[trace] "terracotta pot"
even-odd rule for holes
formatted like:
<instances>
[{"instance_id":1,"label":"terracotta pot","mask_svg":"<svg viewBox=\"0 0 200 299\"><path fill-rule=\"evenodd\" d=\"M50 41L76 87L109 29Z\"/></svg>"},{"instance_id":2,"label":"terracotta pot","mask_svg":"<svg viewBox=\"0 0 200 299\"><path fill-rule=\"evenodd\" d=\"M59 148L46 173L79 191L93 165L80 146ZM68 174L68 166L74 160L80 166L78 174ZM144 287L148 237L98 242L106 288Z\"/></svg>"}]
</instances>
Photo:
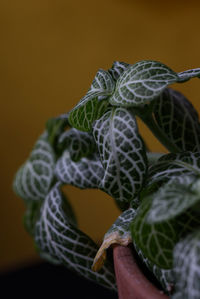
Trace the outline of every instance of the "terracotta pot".
<instances>
[{"instance_id":1,"label":"terracotta pot","mask_svg":"<svg viewBox=\"0 0 200 299\"><path fill-rule=\"evenodd\" d=\"M158 289L148 280L140 269L135 259L134 253L133 249L129 246L130 247L119 246L121 245L116 245L113 249L114 262L116 278L117 282L118 292L119 299L168 299L169 297L163 293L164 292Z\"/></svg>"}]
</instances>

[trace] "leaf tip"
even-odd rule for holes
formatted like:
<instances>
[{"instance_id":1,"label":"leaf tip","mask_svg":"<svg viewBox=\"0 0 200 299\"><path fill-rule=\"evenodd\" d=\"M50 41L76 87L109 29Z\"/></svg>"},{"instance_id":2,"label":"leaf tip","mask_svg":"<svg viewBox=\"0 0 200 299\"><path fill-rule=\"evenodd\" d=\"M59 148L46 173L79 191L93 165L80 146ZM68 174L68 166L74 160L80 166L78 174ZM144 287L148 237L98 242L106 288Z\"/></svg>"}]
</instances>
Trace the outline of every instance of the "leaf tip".
<instances>
[{"instance_id":1,"label":"leaf tip","mask_svg":"<svg viewBox=\"0 0 200 299\"><path fill-rule=\"evenodd\" d=\"M127 246L128 244L132 242L130 235L124 236L126 237L120 235L118 231L116 231L110 234L106 234L104 240L95 257L93 262L92 269L94 272L99 271L104 264L104 263L106 259L106 251L111 245L118 244L123 246Z\"/></svg>"}]
</instances>

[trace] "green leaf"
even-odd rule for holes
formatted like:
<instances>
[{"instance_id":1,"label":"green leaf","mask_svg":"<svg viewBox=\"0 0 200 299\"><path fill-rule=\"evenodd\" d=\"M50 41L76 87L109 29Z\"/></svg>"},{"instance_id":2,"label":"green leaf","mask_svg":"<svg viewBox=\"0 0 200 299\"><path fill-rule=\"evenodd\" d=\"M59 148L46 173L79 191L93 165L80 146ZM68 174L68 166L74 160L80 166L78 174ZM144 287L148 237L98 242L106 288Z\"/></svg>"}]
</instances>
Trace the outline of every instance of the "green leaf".
<instances>
[{"instance_id":1,"label":"green leaf","mask_svg":"<svg viewBox=\"0 0 200 299\"><path fill-rule=\"evenodd\" d=\"M115 61L112 66L108 71L112 76L112 77L116 82L120 76L124 71L130 64L125 63L123 62Z\"/></svg>"},{"instance_id":2,"label":"green leaf","mask_svg":"<svg viewBox=\"0 0 200 299\"><path fill-rule=\"evenodd\" d=\"M151 262L160 268L165 269L171 269L173 265L173 251L174 247L178 241L196 228L200 226L200 221L199 216L196 212L191 209L189 209L180 215L175 218L159 223L149 223L147 220L148 215L151 205L152 201L150 197L146 197L142 202L138 209L137 214L132 223L130 227L131 228L132 238L134 243Z\"/></svg>"},{"instance_id":3,"label":"green leaf","mask_svg":"<svg viewBox=\"0 0 200 299\"><path fill-rule=\"evenodd\" d=\"M107 100L99 101L97 97L96 98L88 96L86 101L82 105L78 107L76 106L70 113L69 118L69 122L71 126L79 130L87 132L91 131L92 125L93 123L106 110L109 103Z\"/></svg>"},{"instance_id":4,"label":"green leaf","mask_svg":"<svg viewBox=\"0 0 200 299\"><path fill-rule=\"evenodd\" d=\"M70 129L70 130L63 132L60 136L58 141L60 149L64 150L68 149L71 159L76 162L77 161L81 159L82 157L86 157L93 153L95 151L96 147L93 136L91 133L85 132L80 131L74 128Z\"/></svg>"},{"instance_id":5,"label":"green leaf","mask_svg":"<svg viewBox=\"0 0 200 299\"><path fill-rule=\"evenodd\" d=\"M110 238L109 237L109 236L116 233L118 235L120 239L131 239L130 226L130 224L136 215L136 210L132 208L129 208L122 213L112 225L109 229L105 235L104 239ZM126 245L128 245L127 243Z\"/></svg>"},{"instance_id":6,"label":"green leaf","mask_svg":"<svg viewBox=\"0 0 200 299\"><path fill-rule=\"evenodd\" d=\"M27 204L27 208L25 212L23 220L25 229L26 229L28 233L32 236L34 236L35 230L35 224L38 218L40 213L41 201L32 201Z\"/></svg>"},{"instance_id":7,"label":"green leaf","mask_svg":"<svg viewBox=\"0 0 200 299\"><path fill-rule=\"evenodd\" d=\"M200 126L198 114L192 105L180 92L167 88L166 88L160 96L155 102L154 100L153 111L154 118L158 126L166 136L176 147L178 152L181 151L200 151Z\"/></svg>"},{"instance_id":8,"label":"green leaf","mask_svg":"<svg viewBox=\"0 0 200 299\"><path fill-rule=\"evenodd\" d=\"M61 265L62 263L58 260L57 259L52 257L48 254L40 251L36 246L35 244L35 249L39 255L41 259L45 260L50 263L54 265Z\"/></svg>"},{"instance_id":9,"label":"green leaf","mask_svg":"<svg viewBox=\"0 0 200 299\"><path fill-rule=\"evenodd\" d=\"M155 194L152 195L152 205L148 214L147 220L149 223L153 223L162 222L171 219L180 214L194 205L200 201L200 178L196 179L195 177L187 176L182 176L182 180L180 182L180 178L174 178L172 179L158 190Z\"/></svg>"},{"instance_id":10,"label":"green leaf","mask_svg":"<svg viewBox=\"0 0 200 299\"><path fill-rule=\"evenodd\" d=\"M93 81L89 91L97 91L106 92L106 95L111 94L115 86L114 82L110 74L106 71L100 68L96 75Z\"/></svg>"},{"instance_id":11,"label":"green leaf","mask_svg":"<svg viewBox=\"0 0 200 299\"><path fill-rule=\"evenodd\" d=\"M159 62L153 61L142 61L128 67L122 74L118 80L116 86L115 91L109 100L112 105L127 107L132 107L142 105L157 98L168 85L177 82L178 78L177 74L165 65Z\"/></svg>"},{"instance_id":12,"label":"green leaf","mask_svg":"<svg viewBox=\"0 0 200 299\"><path fill-rule=\"evenodd\" d=\"M175 218L176 228L178 240L179 240L194 231L194 229L199 228L200 226L200 220L199 215L193 208L186 210L185 213L183 213Z\"/></svg>"},{"instance_id":13,"label":"green leaf","mask_svg":"<svg viewBox=\"0 0 200 299\"><path fill-rule=\"evenodd\" d=\"M164 269L168 269L172 268L173 260L173 249L177 241L177 236L176 231L174 227L174 222L166 221L162 223L157 224L150 224L146 222L146 218L151 204L151 200L147 197L141 204L138 212L131 225L132 238L136 244L148 259L159 267Z\"/></svg>"},{"instance_id":14,"label":"green leaf","mask_svg":"<svg viewBox=\"0 0 200 299\"><path fill-rule=\"evenodd\" d=\"M200 174L200 152L184 152L176 154L169 153L171 154L164 155L159 159L157 163L153 165L149 168L149 172L147 184L149 186L153 184L153 183L157 183L161 184L167 181L176 177L177 179L182 180L182 176L184 175L191 176L199 176Z\"/></svg>"},{"instance_id":15,"label":"green leaf","mask_svg":"<svg viewBox=\"0 0 200 299\"><path fill-rule=\"evenodd\" d=\"M25 200L37 200L44 199L49 190L53 177L54 166L55 164L55 159L54 152L51 146L47 140L48 136L45 132L38 140L35 145L28 159L18 171L14 180L13 187L16 194Z\"/></svg>"},{"instance_id":16,"label":"green leaf","mask_svg":"<svg viewBox=\"0 0 200 299\"><path fill-rule=\"evenodd\" d=\"M104 170L100 161L98 154L94 153L93 155L85 158L85 157L80 160L77 162L72 161L69 153L66 149L62 156L57 162L55 170L55 174L59 181L64 182L62 183L73 185L77 187L82 189L89 188L99 188L102 179L104 174Z\"/></svg>"},{"instance_id":17,"label":"green leaf","mask_svg":"<svg viewBox=\"0 0 200 299\"><path fill-rule=\"evenodd\" d=\"M193 69L185 71L178 73L179 80L177 81L181 83L184 82L185 82L194 77L196 77L200 78L200 68L195 68L197 69Z\"/></svg>"},{"instance_id":18,"label":"green leaf","mask_svg":"<svg viewBox=\"0 0 200 299\"><path fill-rule=\"evenodd\" d=\"M123 207L123 205L128 203L135 197L142 187L145 179L147 166L146 150L138 132L137 124L134 116L126 109L118 107L120 108L113 108L109 110L98 120L94 123L93 134L100 153L102 163L105 170L105 173L101 183L101 188L110 195L115 198L119 206Z\"/></svg>"},{"instance_id":19,"label":"green leaf","mask_svg":"<svg viewBox=\"0 0 200 299\"><path fill-rule=\"evenodd\" d=\"M109 104L107 100L101 100L107 97L113 93L115 86L115 84L110 74L106 71L100 69L97 73L91 86L91 87L87 93L75 107L71 111L69 114L69 122L71 126L79 130L84 131L90 131L92 124L94 120L101 116L107 108L108 104Z\"/></svg>"},{"instance_id":20,"label":"green leaf","mask_svg":"<svg viewBox=\"0 0 200 299\"><path fill-rule=\"evenodd\" d=\"M111 289L116 289L113 268L108 264L103 267L99 273L95 273L91 270L92 262L97 250L96 244L86 235L75 227L69 217L65 207L60 189L60 185L58 182L52 189L46 198L41 209L41 214L40 219L36 222L35 241L37 246L43 253L47 253L51 257L57 260L70 269L73 270L86 278L93 280Z\"/></svg>"},{"instance_id":21,"label":"green leaf","mask_svg":"<svg viewBox=\"0 0 200 299\"><path fill-rule=\"evenodd\" d=\"M36 228L36 224L39 220L40 222L41 213L41 209L43 201L41 202L31 202L28 206L26 213L25 212L24 223L26 228L33 238L35 238ZM59 190L59 195L62 202L62 208L68 219L73 225L77 226L77 222L75 214L73 209L68 200L66 196L63 192ZM39 248L38 248L36 242L35 244L35 248L37 252L40 256L43 259L47 260L47 261L56 265L62 264L58 257L51 256L48 252L43 251ZM60 184L58 182L56 187L60 188Z\"/></svg>"},{"instance_id":22,"label":"green leaf","mask_svg":"<svg viewBox=\"0 0 200 299\"><path fill-rule=\"evenodd\" d=\"M163 288L166 293L171 294L172 290L173 292L174 284L174 273L173 269L164 269L160 268L149 260L148 258L144 256L143 252L134 244L134 247L139 257L143 263L151 272L159 282Z\"/></svg>"},{"instance_id":23,"label":"green leaf","mask_svg":"<svg viewBox=\"0 0 200 299\"><path fill-rule=\"evenodd\" d=\"M131 208L129 208L129 209L123 212L117 219L107 232L104 237L102 244L97 253L94 260L92 268L95 271L99 271L103 264L106 259L106 250L113 244L119 244L123 246L127 246L128 244L132 242L132 240L129 226L131 222L134 218L136 214L135 209Z\"/></svg>"},{"instance_id":24,"label":"green leaf","mask_svg":"<svg viewBox=\"0 0 200 299\"><path fill-rule=\"evenodd\" d=\"M176 284L175 287L175 293L172 297L173 299L184 298L196 299L200 298L200 286L199 282L200 278L200 231L196 230L187 236L179 242L176 246L174 250L174 268Z\"/></svg>"},{"instance_id":25,"label":"green leaf","mask_svg":"<svg viewBox=\"0 0 200 299\"><path fill-rule=\"evenodd\" d=\"M66 114L64 114L57 117L49 119L46 124L46 128L48 135L48 141L54 149L56 152L57 148L57 145L58 139L60 135L64 130L67 127L68 123L68 115Z\"/></svg>"},{"instance_id":26,"label":"green leaf","mask_svg":"<svg viewBox=\"0 0 200 299\"><path fill-rule=\"evenodd\" d=\"M74 210L69 201L66 195L62 192L61 187L61 183L59 182L58 181L55 185L55 189L57 189L59 193L60 199L60 200L62 203L62 207L63 211L65 214L72 225L77 226L77 220Z\"/></svg>"},{"instance_id":27,"label":"green leaf","mask_svg":"<svg viewBox=\"0 0 200 299\"><path fill-rule=\"evenodd\" d=\"M147 157L149 166L154 165L163 155L163 153L149 152L147 152Z\"/></svg>"}]
</instances>

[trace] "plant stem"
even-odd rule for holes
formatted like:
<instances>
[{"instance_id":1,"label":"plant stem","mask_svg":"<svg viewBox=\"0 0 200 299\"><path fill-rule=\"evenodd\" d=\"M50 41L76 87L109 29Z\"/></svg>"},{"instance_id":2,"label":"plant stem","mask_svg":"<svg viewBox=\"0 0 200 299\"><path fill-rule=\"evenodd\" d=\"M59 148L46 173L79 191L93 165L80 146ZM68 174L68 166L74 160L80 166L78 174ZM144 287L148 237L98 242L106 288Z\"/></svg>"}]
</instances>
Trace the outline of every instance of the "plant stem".
<instances>
[{"instance_id":1,"label":"plant stem","mask_svg":"<svg viewBox=\"0 0 200 299\"><path fill-rule=\"evenodd\" d=\"M141 110L137 109L138 110L135 110L136 115L142 120L151 131L156 138L171 152L174 153L176 153L180 151L179 149L169 138L159 127L156 123L152 115L151 110L152 109L149 109L148 113L142 109Z\"/></svg>"}]
</instances>

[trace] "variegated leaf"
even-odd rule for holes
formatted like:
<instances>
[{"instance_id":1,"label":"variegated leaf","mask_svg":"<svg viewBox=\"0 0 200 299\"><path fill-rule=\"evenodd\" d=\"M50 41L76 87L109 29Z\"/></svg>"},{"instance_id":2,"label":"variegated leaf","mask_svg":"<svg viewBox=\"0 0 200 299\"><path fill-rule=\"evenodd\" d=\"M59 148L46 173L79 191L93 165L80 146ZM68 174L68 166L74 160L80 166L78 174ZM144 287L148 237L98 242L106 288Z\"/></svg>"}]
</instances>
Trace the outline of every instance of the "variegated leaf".
<instances>
[{"instance_id":1,"label":"variegated leaf","mask_svg":"<svg viewBox=\"0 0 200 299\"><path fill-rule=\"evenodd\" d=\"M154 223L161 222L171 219L182 213L200 201L200 179L195 177L189 176L182 176L182 180L180 182L180 178L173 178L163 186L155 193L151 196L153 200L150 210L147 217L147 221L150 223Z\"/></svg>"},{"instance_id":2,"label":"variegated leaf","mask_svg":"<svg viewBox=\"0 0 200 299\"><path fill-rule=\"evenodd\" d=\"M108 100L99 100L99 97L104 98L112 94L115 88L115 84L110 74L106 71L100 69L97 73L89 90L85 96L81 100L71 111L69 114L69 122L71 126L82 131L90 131L93 121L102 115L107 108L108 104Z\"/></svg>"},{"instance_id":3,"label":"variegated leaf","mask_svg":"<svg viewBox=\"0 0 200 299\"><path fill-rule=\"evenodd\" d=\"M200 282L199 284L200 278L200 233L199 229L198 229L181 240L176 246L174 250L174 268L176 285L175 286L175 294L171 297L174 299L188 298L191 299L200 299Z\"/></svg>"},{"instance_id":4,"label":"variegated leaf","mask_svg":"<svg viewBox=\"0 0 200 299\"><path fill-rule=\"evenodd\" d=\"M121 106L126 107L130 107L139 106L144 104L157 98L168 85L174 83L178 80L177 74L165 65L159 62L153 61L142 61L128 67L122 74L117 82L115 90L109 101L113 105Z\"/></svg>"},{"instance_id":5,"label":"variegated leaf","mask_svg":"<svg viewBox=\"0 0 200 299\"><path fill-rule=\"evenodd\" d=\"M28 159L22 167L18 171L15 178L13 186L15 191L19 196L25 200L37 200L44 199L49 190L53 177L54 167L55 163L55 159L54 152L51 146L47 140L48 136L45 132L38 140L35 145Z\"/></svg>"},{"instance_id":6,"label":"variegated leaf","mask_svg":"<svg viewBox=\"0 0 200 299\"><path fill-rule=\"evenodd\" d=\"M119 107L120 108L113 108L107 111L99 120L95 121L93 131L94 137L99 150L103 166L105 170L105 173L101 183L101 188L110 195L115 198L119 206L123 207L123 206L128 204L137 194L141 189L145 179L147 166L146 151L143 143L139 135L135 118L127 109Z\"/></svg>"},{"instance_id":7,"label":"variegated leaf","mask_svg":"<svg viewBox=\"0 0 200 299\"><path fill-rule=\"evenodd\" d=\"M200 174L200 152L181 152L183 153L174 154L170 154L164 155L159 159L157 163L153 165L149 168L149 172L147 184L150 185L154 183L160 183L165 182L176 177L177 179L182 180L182 176L187 174L188 178L190 176L199 176Z\"/></svg>"},{"instance_id":8,"label":"variegated leaf","mask_svg":"<svg viewBox=\"0 0 200 299\"><path fill-rule=\"evenodd\" d=\"M112 267L108 264L103 267L99 273L96 273L91 270L92 262L97 250L97 246L89 237L79 230L74 225L69 219L62 196L59 183L57 183L47 196L42 206L40 218L36 223L35 238L36 245L42 252L46 252L50 256L56 259L71 270L73 270L86 278L93 280L103 285L108 288L116 289L114 272Z\"/></svg>"},{"instance_id":9,"label":"variegated leaf","mask_svg":"<svg viewBox=\"0 0 200 299\"><path fill-rule=\"evenodd\" d=\"M148 213L151 205L151 198L147 197L147 198L143 200L139 208L139 210L131 225L132 238L134 242L146 257L154 264L163 269L171 269L173 265L173 251L174 247L179 240L187 234L193 231L195 227L200 227L200 221L199 216L193 211L188 209L187 211L174 219L169 220L159 223L148 223L147 220Z\"/></svg>"},{"instance_id":10,"label":"variegated leaf","mask_svg":"<svg viewBox=\"0 0 200 299\"><path fill-rule=\"evenodd\" d=\"M187 81L192 78L195 77L196 77L200 78L200 68L195 68L197 69L193 69L185 71L178 73L179 80L177 81L179 82L183 82Z\"/></svg>"},{"instance_id":11,"label":"variegated leaf","mask_svg":"<svg viewBox=\"0 0 200 299\"><path fill-rule=\"evenodd\" d=\"M61 261L57 260L57 259L52 257L48 254L40 251L36 246L35 244L35 249L39 255L41 259L43 259L50 263L54 265L60 265L62 264Z\"/></svg>"},{"instance_id":12,"label":"variegated leaf","mask_svg":"<svg viewBox=\"0 0 200 299\"><path fill-rule=\"evenodd\" d=\"M155 164L163 155L163 153L149 152L147 152L147 157L149 166L151 166Z\"/></svg>"},{"instance_id":13,"label":"variegated leaf","mask_svg":"<svg viewBox=\"0 0 200 299\"><path fill-rule=\"evenodd\" d=\"M185 213L183 213L175 218L176 225L177 229L177 235L179 239L183 238L188 234L189 234L195 230L195 229L200 227L200 219L198 213L195 212L198 212L191 208L186 210Z\"/></svg>"},{"instance_id":14,"label":"variegated leaf","mask_svg":"<svg viewBox=\"0 0 200 299\"><path fill-rule=\"evenodd\" d=\"M144 256L143 252L134 244L134 247L139 257L143 263L151 272L159 282L163 288L163 289L167 294L171 294L174 288L174 282L175 284L174 277L174 273L173 269L164 269L160 268L149 260L148 258Z\"/></svg>"},{"instance_id":15,"label":"variegated leaf","mask_svg":"<svg viewBox=\"0 0 200 299\"><path fill-rule=\"evenodd\" d=\"M70 112L69 121L72 127L73 127L79 130L87 132L91 131L92 125L94 121L103 115L103 114L106 110L109 104L110 103L106 100L99 101L98 97L94 98L92 97L87 100L84 104L77 108L76 107Z\"/></svg>"},{"instance_id":16,"label":"variegated leaf","mask_svg":"<svg viewBox=\"0 0 200 299\"><path fill-rule=\"evenodd\" d=\"M138 247L148 259L159 267L164 269L168 269L172 268L173 259L172 255L173 249L177 241L177 235L173 223L169 221L167 222L157 224L148 224L146 221L146 217L148 213L151 204L151 200L148 198L144 200L140 206L139 210L131 225L132 238Z\"/></svg>"},{"instance_id":17,"label":"variegated leaf","mask_svg":"<svg viewBox=\"0 0 200 299\"><path fill-rule=\"evenodd\" d=\"M153 110L154 118L158 126L169 140L170 140L177 149L177 152L184 151L196 151L200 150L200 126L198 114L192 105L180 92L167 88L166 88L160 96L154 103Z\"/></svg>"},{"instance_id":18,"label":"variegated leaf","mask_svg":"<svg viewBox=\"0 0 200 299\"><path fill-rule=\"evenodd\" d=\"M88 99L95 98L99 96L106 96L111 95L115 87L115 84L110 74L106 71L102 69L100 69L95 76L95 77L88 92L85 97L83 97L74 109L76 109L85 104L88 100Z\"/></svg>"},{"instance_id":19,"label":"variegated leaf","mask_svg":"<svg viewBox=\"0 0 200 299\"><path fill-rule=\"evenodd\" d=\"M126 246L133 241L132 240L129 226L130 226L131 221L134 219L135 215L136 214L135 209L131 208L122 213L117 219L107 232L104 237L103 242L96 255L93 263L93 267L92 267L94 271L99 271L106 259L106 251L111 245L115 244L119 244L125 246Z\"/></svg>"},{"instance_id":20,"label":"variegated leaf","mask_svg":"<svg viewBox=\"0 0 200 299\"><path fill-rule=\"evenodd\" d=\"M93 153L95 151L96 147L93 136L91 133L85 132L80 131L74 128L71 129L62 133L59 138L58 142L59 144L59 148L63 148L61 149L64 150L68 149L71 159L76 162L77 161L81 159L82 157L86 157Z\"/></svg>"},{"instance_id":21,"label":"variegated leaf","mask_svg":"<svg viewBox=\"0 0 200 299\"><path fill-rule=\"evenodd\" d=\"M48 135L48 142L51 144L55 151L57 150L57 145L58 139L60 135L64 130L67 126L68 124L68 115L66 114L62 114L64 115L59 115L58 117L52 118L49 119L46 124L46 128Z\"/></svg>"},{"instance_id":22,"label":"variegated leaf","mask_svg":"<svg viewBox=\"0 0 200 299\"><path fill-rule=\"evenodd\" d=\"M23 220L25 229L26 229L29 234L33 237L34 237L35 229L35 224L38 219L40 211L40 206L41 208L42 201L30 201L32 202L28 202L26 211L25 212Z\"/></svg>"},{"instance_id":23,"label":"variegated leaf","mask_svg":"<svg viewBox=\"0 0 200 299\"><path fill-rule=\"evenodd\" d=\"M77 187L82 189L89 188L99 188L102 179L104 174L104 170L100 161L99 155L95 153L91 156L84 158L83 158L77 162L75 162L71 160L69 152L66 150L61 157L57 162L55 170L55 174L59 181L64 182L62 183L73 185Z\"/></svg>"},{"instance_id":24,"label":"variegated leaf","mask_svg":"<svg viewBox=\"0 0 200 299\"><path fill-rule=\"evenodd\" d=\"M112 77L116 82L120 76L124 71L130 64L125 63L123 62L115 61L112 66L108 71L112 76Z\"/></svg>"},{"instance_id":25,"label":"variegated leaf","mask_svg":"<svg viewBox=\"0 0 200 299\"><path fill-rule=\"evenodd\" d=\"M90 88L90 91L98 91L107 92L107 95L112 93L114 89L115 85L113 80L110 74L106 71L100 68L96 75L94 79Z\"/></svg>"}]
</instances>

